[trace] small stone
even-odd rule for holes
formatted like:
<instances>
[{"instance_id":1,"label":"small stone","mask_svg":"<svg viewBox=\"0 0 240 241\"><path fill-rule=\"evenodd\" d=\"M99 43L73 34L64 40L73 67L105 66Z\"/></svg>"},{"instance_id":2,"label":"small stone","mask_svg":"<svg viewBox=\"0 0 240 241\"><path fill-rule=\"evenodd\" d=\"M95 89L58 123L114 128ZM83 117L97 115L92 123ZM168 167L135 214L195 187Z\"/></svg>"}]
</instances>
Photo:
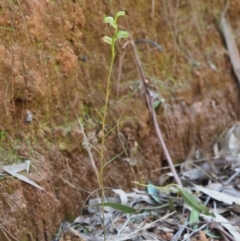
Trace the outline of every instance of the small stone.
<instances>
[{"instance_id":1,"label":"small stone","mask_svg":"<svg viewBox=\"0 0 240 241\"><path fill-rule=\"evenodd\" d=\"M33 119L33 116L30 110L26 110L26 121L27 123L31 123Z\"/></svg>"}]
</instances>

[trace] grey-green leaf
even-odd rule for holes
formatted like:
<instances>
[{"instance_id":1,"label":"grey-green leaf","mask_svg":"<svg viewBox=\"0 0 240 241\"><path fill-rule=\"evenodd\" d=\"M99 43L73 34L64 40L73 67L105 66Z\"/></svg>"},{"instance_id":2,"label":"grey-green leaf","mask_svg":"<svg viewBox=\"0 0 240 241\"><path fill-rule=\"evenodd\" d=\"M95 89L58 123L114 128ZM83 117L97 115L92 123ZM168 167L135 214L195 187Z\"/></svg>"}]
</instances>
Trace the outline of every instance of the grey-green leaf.
<instances>
[{"instance_id":1,"label":"grey-green leaf","mask_svg":"<svg viewBox=\"0 0 240 241\"><path fill-rule=\"evenodd\" d=\"M129 37L129 33L127 31L123 31L121 30L117 32L117 38L116 39L124 38L128 38Z\"/></svg>"},{"instance_id":2,"label":"grey-green leaf","mask_svg":"<svg viewBox=\"0 0 240 241\"><path fill-rule=\"evenodd\" d=\"M153 101L152 105L153 109L155 109L159 106L161 101L160 100L157 100Z\"/></svg>"},{"instance_id":3,"label":"grey-green leaf","mask_svg":"<svg viewBox=\"0 0 240 241\"><path fill-rule=\"evenodd\" d=\"M127 14L123 11L119 11L118 13L117 11L116 18L120 16L125 16Z\"/></svg>"},{"instance_id":4,"label":"grey-green leaf","mask_svg":"<svg viewBox=\"0 0 240 241\"><path fill-rule=\"evenodd\" d=\"M112 45L113 40L112 42L112 40L113 39L107 36L104 36L103 39L103 41L111 45Z\"/></svg>"},{"instance_id":5,"label":"grey-green leaf","mask_svg":"<svg viewBox=\"0 0 240 241\"><path fill-rule=\"evenodd\" d=\"M104 17L104 21L102 22L107 23L109 24L116 29L116 24L113 18L114 17L108 16L106 17Z\"/></svg>"},{"instance_id":6,"label":"grey-green leaf","mask_svg":"<svg viewBox=\"0 0 240 241\"><path fill-rule=\"evenodd\" d=\"M102 206L102 205L106 207L111 207L115 209L119 210L125 213L136 213L138 210L125 205L124 205L117 203L105 202L107 203L100 203L92 205L93 206Z\"/></svg>"},{"instance_id":7,"label":"grey-green leaf","mask_svg":"<svg viewBox=\"0 0 240 241\"><path fill-rule=\"evenodd\" d=\"M110 24L114 23L114 21L113 17L109 16L105 16L107 17L104 17L104 23L106 23Z\"/></svg>"}]
</instances>

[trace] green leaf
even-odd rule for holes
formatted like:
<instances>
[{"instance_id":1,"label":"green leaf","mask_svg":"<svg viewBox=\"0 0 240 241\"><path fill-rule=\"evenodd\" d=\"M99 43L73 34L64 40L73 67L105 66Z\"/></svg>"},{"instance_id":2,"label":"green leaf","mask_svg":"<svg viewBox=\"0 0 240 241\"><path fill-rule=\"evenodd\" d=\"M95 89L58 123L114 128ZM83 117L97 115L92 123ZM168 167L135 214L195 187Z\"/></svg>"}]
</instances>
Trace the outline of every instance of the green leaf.
<instances>
[{"instance_id":1,"label":"green leaf","mask_svg":"<svg viewBox=\"0 0 240 241\"><path fill-rule=\"evenodd\" d=\"M194 222L196 224L193 226L193 230L196 230L198 227L197 223L199 223L199 217L200 213L197 211L193 209L192 208L190 215L189 222L191 226Z\"/></svg>"},{"instance_id":2,"label":"green leaf","mask_svg":"<svg viewBox=\"0 0 240 241\"><path fill-rule=\"evenodd\" d=\"M106 23L110 24L114 23L114 21L113 17L109 16L105 17L104 18L104 23Z\"/></svg>"},{"instance_id":3,"label":"green leaf","mask_svg":"<svg viewBox=\"0 0 240 241\"><path fill-rule=\"evenodd\" d=\"M210 216L214 216L214 214L210 213L206 206L205 206L199 202L197 198L190 193L190 192L185 189L181 188L178 188L180 193L182 196L185 202L193 209L199 212L200 213L202 213Z\"/></svg>"},{"instance_id":4,"label":"green leaf","mask_svg":"<svg viewBox=\"0 0 240 241\"><path fill-rule=\"evenodd\" d=\"M120 16L125 16L127 14L123 11L120 11L116 13L116 18L118 18Z\"/></svg>"},{"instance_id":5,"label":"green leaf","mask_svg":"<svg viewBox=\"0 0 240 241\"><path fill-rule=\"evenodd\" d=\"M125 31L120 30L120 31L117 32L117 36L116 39L124 38L128 38L129 37L129 33Z\"/></svg>"},{"instance_id":6,"label":"green leaf","mask_svg":"<svg viewBox=\"0 0 240 241\"><path fill-rule=\"evenodd\" d=\"M153 101L152 105L153 109L155 109L159 106L161 101L160 100L157 100Z\"/></svg>"},{"instance_id":7,"label":"green leaf","mask_svg":"<svg viewBox=\"0 0 240 241\"><path fill-rule=\"evenodd\" d=\"M171 212L175 212L176 210L174 206L174 203L172 199L170 198L169 197L168 202L169 208Z\"/></svg>"},{"instance_id":8,"label":"green leaf","mask_svg":"<svg viewBox=\"0 0 240 241\"><path fill-rule=\"evenodd\" d=\"M166 102L164 98L155 98L157 99L153 100L152 105L154 110L155 109L161 104L164 104Z\"/></svg>"},{"instance_id":9,"label":"green leaf","mask_svg":"<svg viewBox=\"0 0 240 241\"><path fill-rule=\"evenodd\" d=\"M115 209L119 210L125 213L136 213L138 210L125 205L124 205L117 203L105 202L107 203L99 203L91 205L93 206L100 206L111 207Z\"/></svg>"},{"instance_id":10,"label":"green leaf","mask_svg":"<svg viewBox=\"0 0 240 241\"><path fill-rule=\"evenodd\" d=\"M103 39L104 42L109 44L112 45L113 40L111 40L113 39L107 36L104 36Z\"/></svg>"},{"instance_id":11,"label":"green leaf","mask_svg":"<svg viewBox=\"0 0 240 241\"><path fill-rule=\"evenodd\" d=\"M110 24L110 25L116 29L117 27L114 19L112 18L114 17L108 16L106 17L105 17L103 22L106 23Z\"/></svg>"},{"instance_id":12,"label":"green leaf","mask_svg":"<svg viewBox=\"0 0 240 241\"><path fill-rule=\"evenodd\" d=\"M170 204L166 203L160 206L148 207L139 209L138 212L139 213L141 211L151 211L155 210L162 209L169 206L169 205Z\"/></svg>"}]
</instances>

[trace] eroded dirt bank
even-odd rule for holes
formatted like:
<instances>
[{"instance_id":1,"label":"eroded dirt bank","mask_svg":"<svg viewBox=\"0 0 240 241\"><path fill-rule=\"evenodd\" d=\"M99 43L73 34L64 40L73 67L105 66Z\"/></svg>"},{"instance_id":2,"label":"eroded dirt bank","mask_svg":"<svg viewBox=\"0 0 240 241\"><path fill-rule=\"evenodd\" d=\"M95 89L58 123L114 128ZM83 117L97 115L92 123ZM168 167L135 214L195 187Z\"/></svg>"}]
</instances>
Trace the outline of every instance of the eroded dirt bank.
<instances>
[{"instance_id":1,"label":"eroded dirt bank","mask_svg":"<svg viewBox=\"0 0 240 241\"><path fill-rule=\"evenodd\" d=\"M5 177L1 180L0 207L0 240L35 240L44 241L51 240L59 225L65 219L72 219L82 211L83 204L89 193L98 188L96 177L83 144L83 132L78 124L76 116L81 120L90 143L99 146L98 133L100 126L100 120L95 108L99 110L103 107L107 75L109 69L110 53L109 47L100 39L105 34L111 34L111 29L104 25L102 20L105 15L113 15L119 10L125 10L128 17L121 19L121 26L127 29L135 39L150 39L161 45L164 51L161 55L158 50L147 44L138 44L139 52L145 72L149 79L150 88L166 100L165 104L157 109L158 120L171 155L175 162L183 161L194 145L210 153L212 145L219 135L229 124L239 119L239 87L232 76L231 67L218 25L220 13L225 7L225 1L183 1L165 0L152 2L140 0L128 1L82 1L69 1L33 0L13 1L3 0L0 6L0 138L1 163L8 164L22 162L27 159L33 160L33 165L30 174L24 174L44 188L42 191L10 177ZM137 72L130 48L124 61L120 86L117 85L118 59L116 59L112 81L112 91L107 122L108 130L120 123L107 139L106 147L108 160L125 150L125 154L106 167L105 186L131 188L133 179L157 181L161 172L156 170L165 165L165 158L156 138L139 85ZM240 4L236 1L231 1L229 15L235 31L239 30L238 16L240 11ZM30 110L33 116L32 123L25 122ZM117 46L119 57L123 42L119 42ZM99 156L93 152L96 162Z\"/></svg>"}]
</instances>

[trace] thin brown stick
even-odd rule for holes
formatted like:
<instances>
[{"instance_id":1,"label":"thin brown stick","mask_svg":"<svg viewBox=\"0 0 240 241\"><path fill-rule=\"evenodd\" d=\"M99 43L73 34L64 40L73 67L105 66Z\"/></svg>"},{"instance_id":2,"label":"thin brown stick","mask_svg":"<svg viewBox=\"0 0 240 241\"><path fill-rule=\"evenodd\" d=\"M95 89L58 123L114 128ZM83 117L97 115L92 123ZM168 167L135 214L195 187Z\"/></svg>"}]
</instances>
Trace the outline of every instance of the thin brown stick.
<instances>
[{"instance_id":1,"label":"thin brown stick","mask_svg":"<svg viewBox=\"0 0 240 241\"><path fill-rule=\"evenodd\" d=\"M130 44L130 41L128 41L124 43L123 48L122 46L123 51L120 56L119 59L118 73L117 82L117 98L119 95L119 88L122 71L122 68L125 56L127 51L126 47ZM161 46L160 46L155 42L151 40L145 39L138 39L133 41L135 42L133 43L147 43L152 45L161 52L162 52L162 50Z\"/></svg>"},{"instance_id":2,"label":"thin brown stick","mask_svg":"<svg viewBox=\"0 0 240 241\"><path fill-rule=\"evenodd\" d=\"M155 130L157 136L161 146L162 146L164 153L167 159L168 164L176 182L179 186L182 186L182 183L177 173L172 160L170 156L169 152L165 143L160 129L158 124L156 114L154 110L152 105L152 101L150 96L146 81L146 76L145 78L144 72L141 66L140 60L137 52L135 44L133 40L130 40L130 41L124 44L123 51L129 43L130 43L133 49L137 67L139 74L141 78L142 83L142 87L144 91L145 96L148 108L152 117L153 122Z\"/></svg>"}]
</instances>

